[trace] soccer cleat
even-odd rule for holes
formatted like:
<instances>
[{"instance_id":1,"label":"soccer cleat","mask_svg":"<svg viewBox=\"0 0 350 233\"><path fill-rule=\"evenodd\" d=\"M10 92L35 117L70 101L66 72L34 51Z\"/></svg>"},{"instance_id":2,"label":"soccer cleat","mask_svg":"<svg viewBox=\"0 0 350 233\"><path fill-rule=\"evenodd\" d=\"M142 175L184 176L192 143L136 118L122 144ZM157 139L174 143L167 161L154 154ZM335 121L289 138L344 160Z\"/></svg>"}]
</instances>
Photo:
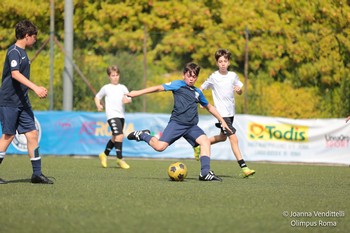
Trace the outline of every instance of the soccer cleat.
<instances>
[{"instance_id":1,"label":"soccer cleat","mask_svg":"<svg viewBox=\"0 0 350 233\"><path fill-rule=\"evenodd\" d=\"M150 130L146 129L146 130L135 131L131 133L127 136L128 140L132 140L141 141L141 138L140 137L143 133L150 134Z\"/></svg>"},{"instance_id":2,"label":"soccer cleat","mask_svg":"<svg viewBox=\"0 0 350 233\"><path fill-rule=\"evenodd\" d=\"M247 167L243 167L245 168L242 168L242 174L241 174L243 178L246 178L251 176L255 174L255 170L252 170Z\"/></svg>"},{"instance_id":3,"label":"soccer cleat","mask_svg":"<svg viewBox=\"0 0 350 233\"><path fill-rule=\"evenodd\" d=\"M6 184L9 183L1 178L0 179L0 184Z\"/></svg>"},{"instance_id":4,"label":"soccer cleat","mask_svg":"<svg viewBox=\"0 0 350 233\"><path fill-rule=\"evenodd\" d=\"M118 159L117 157L117 163L121 168L125 169L129 169L131 167L122 159Z\"/></svg>"},{"instance_id":5,"label":"soccer cleat","mask_svg":"<svg viewBox=\"0 0 350 233\"><path fill-rule=\"evenodd\" d=\"M199 161L200 153L200 145L199 145L195 147L193 147L194 151L194 154L195 160Z\"/></svg>"},{"instance_id":6,"label":"soccer cleat","mask_svg":"<svg viewBox=\"0 0 350 233\"><path fill-rule=\"evenodd\" d=\"M33 174L31 178L31 182L34 183L39 184L37 183L44 184L53 184L54 182L52 181L44 175L42 173L39 177L39 175L35 175Z\"/></svg>"},{"instance_id":7,"label":"soccer cleat","mask_svg":"<svg viewBox=\"0 0 350 233\"><path fill-rule=\"evenodd\" d=\"M209 172L206 176L202 176L200 173L199 178L199 180L202 181L220 181L221 183L222 179L221 178L215 175L213 171L209 171Z\"/></svg>"},{"instance_id":8,"label":"soccer cleat","mask_svg":"<svg viewBox=\"0 0 350 233\"><path fill-rule=\"evenodd\" d=\"M99 154L99 157L102 167L105 168L107 167L107 157L105 153L103 152Z\"/></svg>"}]
</instances>

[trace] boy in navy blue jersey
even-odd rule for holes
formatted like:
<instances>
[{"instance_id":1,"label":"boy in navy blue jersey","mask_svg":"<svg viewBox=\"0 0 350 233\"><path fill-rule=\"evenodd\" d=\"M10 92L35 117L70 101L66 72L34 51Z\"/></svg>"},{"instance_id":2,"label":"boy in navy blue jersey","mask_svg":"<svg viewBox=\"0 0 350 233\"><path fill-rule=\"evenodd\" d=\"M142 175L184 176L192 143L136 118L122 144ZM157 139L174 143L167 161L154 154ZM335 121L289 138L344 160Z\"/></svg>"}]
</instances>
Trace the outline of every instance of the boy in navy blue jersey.
<instances>
[{"instance_id":1,"label":"boy in navy blue jersey","mask_svg":"<svg viewBox=\"0 0 350 233\"><path fill-rule=\"evenodd\" d=\"M183 136L192 146L201 145L201 150L200 154L201 170L198 180L205 181L222 181L222 179L214 174L214 172L210 170L210 141L202 129L198 127L198 104L201 104L205 108L222 123L223 129L230 130L224 120L212 105L208 103L201 90L195 87L194 85L197 80L200 71L200 67L194 63L189 63L184 67L183 74L183 80L178 80L165 84L151 87L140 90L132 91L126 95L130 97L135 97L150 93L165 91L172 91L174 98L174 107L168 124L164 130L160 139L150 135L150 131L146 129L146 130L135 131L129 134L127 138L130 140L143 141L147 142L153 149L160 152L165 150L170 145Z\"/></svg>"},{"instance_id":2,"label":"boy in navy blue jersey","mask_svg":"<svg viewBox=\"0 0 350 233\"><path fill-rule=\"evenodd\" d=\"M17 130L18 134L24 134L27 140L27 145L29 157L31 161L33 172L31 179L31 183L52 184L54 183L41 173L41 158L39 153L38 138L38 133L35 124L34 114L28 96L28 90L32 89L39 98L46 98L47 94L46 88L37 85L30 81L30 61L25 50L27 46L31 46L36 42L37 32L36 26L26 19L16 24L15 31L17 41L9 48L6 55L2 77L2 85L0 91L0 117L2 129L2 136L0 140L0 164L2 163L8 147L14 138ZM0 178L0 184L4 184L8 182Z\"/></svg>"}]
</instances>

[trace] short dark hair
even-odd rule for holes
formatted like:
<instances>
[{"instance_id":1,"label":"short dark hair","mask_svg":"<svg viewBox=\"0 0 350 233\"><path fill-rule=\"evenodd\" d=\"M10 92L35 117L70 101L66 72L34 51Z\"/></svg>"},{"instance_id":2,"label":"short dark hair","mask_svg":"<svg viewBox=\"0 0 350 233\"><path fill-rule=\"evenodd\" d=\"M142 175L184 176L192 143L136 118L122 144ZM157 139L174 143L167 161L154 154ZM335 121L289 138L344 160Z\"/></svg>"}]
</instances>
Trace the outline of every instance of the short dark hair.
<instances>
[{"instance_id":1,"label":"short dark hair","mask_svg":"<svg viewBox=\"0 0 350 233\"><path fill-rule=\"evenodd\" d=\"M118 75L120 73L119 69L117 65L111 65L113 66L109 66L107 69L107 72L108 76L113 72L117 72Z\"/></svg>"},{"instance_id":2,"label":"short dark hair","mask_svg":"<svg viewBox=\"0 0 350 233\"><path fill-rule=\"evenodd\" d=\"M216 51L215 56L216 61L218 61L219 58L223 56L227 59L230 60L231 60L231 54L229 50L225 49L220 49Z\"/></svg>"},{"instance_id":3,"label":"short dark hair","mask_svg":"<svg viewBox=\"0 0 350 233\"><path fill-rule=\"evenodd\" d=\"M18 22L15 27L15 31L16 39L23 39L28 34L29 36L36 35L38 34L38 30L36 26L31 22L28 20L23 20L19 22Z\"/></svg>"},{"instance_id":4,"label":"short dark hair","mask_svg":"<svg viewBox=\"0 0 350 233\"><path fill-rule=\"evenodd\" d=\"M200 66L192 62L189 63L188 62L184 68L183 73L183 74L187 74L185 73L190 72L191 75L194 75L198 77L200 72Z\"/></svg>"}]
</instances>

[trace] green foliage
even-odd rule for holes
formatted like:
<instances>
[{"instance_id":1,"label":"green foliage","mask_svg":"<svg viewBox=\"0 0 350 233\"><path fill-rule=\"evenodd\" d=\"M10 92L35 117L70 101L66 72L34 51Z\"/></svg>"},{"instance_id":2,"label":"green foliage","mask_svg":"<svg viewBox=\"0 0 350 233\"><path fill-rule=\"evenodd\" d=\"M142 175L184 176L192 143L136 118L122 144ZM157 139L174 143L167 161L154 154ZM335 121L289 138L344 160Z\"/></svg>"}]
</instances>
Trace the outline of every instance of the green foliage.
<instances>
[{"instance_id":1,"label":"green foliage","mask_svg":"<svg viewBox=\"0 0 350 233\"><path fill-rule=\"evenodd\" d=\"M29 92L29 94L32 106L35 110L43 111L52 108L52 110L62 110L63 89L62 78L61 80L63 70L64 58L63 54L56 50L54 56L53 70L54 70L53 76L51 78L50 70L49 51L43 50L40 55L35 58L31 63L31 81L38 85L43 86L48 89L48 96L46 99L42 99L38 98L34 92ZM34 50L27 50L29 57L34 57ZM54 100L52 106L50 106L50 99ZM50 87L50 81L53 85L51 91Z\"/></svg>"},{"instance_id":2,"label":"green foliage","mask_svg":"<svg viewBox=\"0 0 350 233\"><path fill-rule=\"evenodd\" d=\"M120 83L124 84L128 89L130 91L144 88L146 84L145 85L146 80L144 80L144 75L143 71L144 71L142 62L134 55L124 52L120 52L108 58L108 64L117 64L121 71ZM127 104L125 107L126 111L131 112L143 112L143 104L144 104L143 100L144 96L140 98L134 98L131 104Z\"/></svg>"},{"instance_id":3,"label":"green foliage","mask_svg":"<svg viewBox=\"0 0 350 233\"><path fill-rule=\"evenodd\" d=\"M142 64L136 56L123 52L113 55L104 56L94 55L90 53L81 56L78 65L79 67L83 67L84 71L88 74L86 78L94 89L93 91L86 85L83 84L79 75L75 74L74 85L74 96L75 110L86 109L90 111L95 111L96 108L93 100L95 95L103 85L109 83L107 72L107 67L111 65L116 65L119 67L121 75L120 79L120 83L125 85L130 90L144 88L143 79L143 68ZM132 104L125 105L128 112L137 112L142 111L143 104L142 99L134 99Z\"/></svg>"},{"instance_id":4,"label":"green foliage","mask_svg":"<svg viewBox=\"0 0 350 233\"><path fill-rule=\"evenodd\" d=\"M309 88L298 89L294 88L289 84L276 82L269 84L264 82L260 82L254 87L253 91L260 88L264 88L263 96L257 97L262 100L258 102L258 105L253 105L252 113L256 115L260 115L259 112L264 112L264 115L273 116L277 116L289 118L320 118L318 108L319 97L316 94L317 90Z\"/></svg>"},{"instance_id":5,"label":"green foliage","mask_svg":"<svg viewBox=\"0 0 350 233\"><path fill-rule=\"evenodd\" d=\"M214 0L196 1L186 0L174 1L168 0L160 1L138 0L112 1L98 0L75 0L74 5L74 58L83 73L97 90L102 84L100 78L109 62L119 63L123 72L123 79L130 89L142 88L134 84L144 84L143 56L145 52L147 60L147 85L154 84L164 79L165 74L177 74L188 61L195 61L204 68L212 71L216 69L213 53L219 48L227 48L233 53L232 68L243 79L245 60L246 31L248 33L249 69L248 73L249 85L244 89L248 91L248 114L280 116L287 114L263 103L268 103L270 98L278 98L269 93L268 88L263 88L262 83L271 85L278 91L289 92L286 95L315 96L310 107L318 117L344 117L344 113L350 112L348 101L343 100L349 96L345 92L350 74L350 39L350 9L349 2L344 0L336 1L329 0L309 1L282 0L270 1L261 0L247 1L224 1ZM50 1L27 0L23 2L15 1L1 1L0 6L0 48L4 50L14 41L13 27L19 19L27 18L36 23L39 28L39 39L34 51L48 38L50 21L49 13ZM94 110L91 92L75 73L74 84L74 110ZM153 94L136 101L127 107L128 111L165 111L169 108L161 104ZM64 40L64 1L55 1L55 35L60 42ZM62 94L61 76L63 68L62 58L57 65L55 60L55 109L60 109ZM125 65L123 60L107 60L113 56L127 53L134 66ZM43 74L49 66L48 53L41 52L40 66ZM314 117L307 113L303 113L293 106L288 114L302 118ZM238 113L243 109L242 97L238 97ZM204 81L208 74L202 73L199 82ZM62 56L60 51L56 51L55 56ZM39 108L48 108L47 102ZM136 74L138 82L132 83ZM40 82L46 82L44 77Z\"/></svg>"},{"instance_id":6,"label":"green foliage","mask_svg":"<svg viewBox=\"0 0 350 233\"><path fill-rule=\"evenodd\" d=\"M344 103L336 105L339 109L338 110L341 116L346 116L350 115L350 76L348 75L342 79L339 96L339 103Z\"/></svg>"}]
</instances>

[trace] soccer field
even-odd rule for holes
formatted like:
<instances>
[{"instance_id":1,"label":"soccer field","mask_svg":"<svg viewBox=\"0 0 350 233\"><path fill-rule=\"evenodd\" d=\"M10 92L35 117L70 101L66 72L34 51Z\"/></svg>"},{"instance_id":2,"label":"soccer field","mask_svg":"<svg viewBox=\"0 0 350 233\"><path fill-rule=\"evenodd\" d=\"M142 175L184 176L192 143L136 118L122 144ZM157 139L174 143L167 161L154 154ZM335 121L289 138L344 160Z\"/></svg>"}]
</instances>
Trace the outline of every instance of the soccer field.
<instances>
[{"instance_id":1,"label":"soccer field","mask_svg":"<svg viewBox=\"0 0 350 233\"><path fill-rule=\"evenodd\" d=\"M350 167L344 166L297 165L259 163L249 162L250 167L257 171L254 178L243 179L238 176L239 170L237 163L233 161L212 161L212 170L223 178L223 182L198 182L200 163L194 160L180 160L188 166L188 176L184 182L170 182L167 173L168 165L175 160L135 159L126 159L131 167L128 171L116 167L114 158L108 160L110 166L105 169L101 168L97 157L87 158L44 156L42 161L44 174L55 179L55 185L34 185L30 183L31 167L29 159L25 156L7 156L0 167L0 177L11 182L0 186L0 233L7 233L87 233L91 232L102 233L107 232L124 233L165 233L169 232L182 233L281 232L347 232L350 228Z\"/></svg>"}]
</instances>

